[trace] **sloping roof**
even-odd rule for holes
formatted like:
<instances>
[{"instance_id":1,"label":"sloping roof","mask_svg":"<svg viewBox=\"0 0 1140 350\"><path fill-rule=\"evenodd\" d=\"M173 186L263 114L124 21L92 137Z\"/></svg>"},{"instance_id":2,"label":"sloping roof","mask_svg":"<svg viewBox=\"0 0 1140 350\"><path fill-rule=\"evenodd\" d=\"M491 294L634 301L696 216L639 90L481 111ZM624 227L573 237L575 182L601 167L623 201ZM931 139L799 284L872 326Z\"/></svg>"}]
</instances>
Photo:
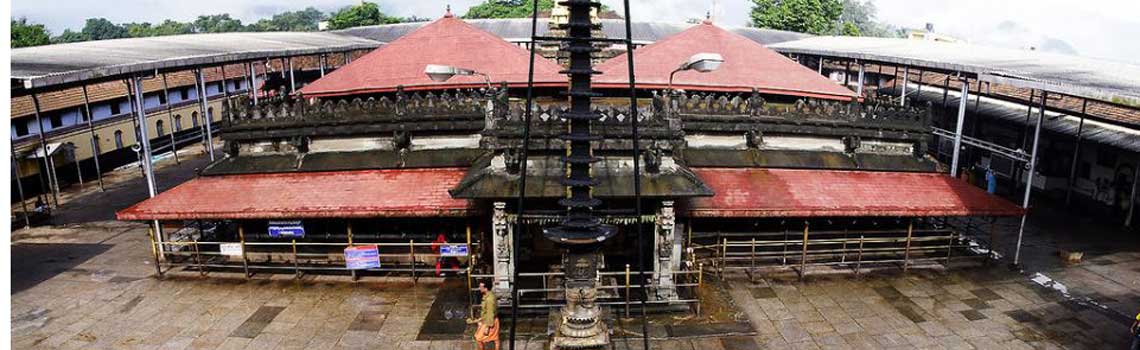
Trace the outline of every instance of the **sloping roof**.
<instances>
[{"instance_id":1,"label":"sloping roof","mask_svg":"<svg viewBox=\"0 0 1140 350\"><path fill-rule=\"evenodd\" d=\"M1080 113L1062 113L1049 109L1046 113L1046 118L1042 126L1044 130L1075 137L1079 129L1084 140L1090 140L1101 144L1114 146L1126 150L1140 152L1140 128L1123 126L1086 118L1082 127ZM1020 103L1002 100L986 96L979 97L971 94L966 108L967 112L1002 120L1019 125L1035 126L1040 112L1040 104L1034 105L1027 124L1026 117L1030 107ZM912 83L908 95L913 99L938 105L942 104L944 88L938 86L923 86L921 93L916 92L917 85ZM952 110L956 110L960 100L961 92L952 88L946 94L946 105ZM888 87L879 90L884 93L895 95L897 89Z\"/></svg>"},{"instance_id":2,"label":"sloping roof","mask_svg":"<svg viewBox=\"0 0 1140 350\"><path fill-rule=\"evenodd\" d=\"M713 189L716 195L712 197L692 199L688 212L694 217L835 217L868 216L918 217L927 216L1014 216L1023 214L1023 209L1005 199L992 195L965 182L939 173L919 173L743 168L693 168L694 172Z\"/></svg>"},{"instance_id":3,"label":"sloping roof","mask_svg":"<svg viewBox=\"0 0 1140 350\"><path fill-rule=\"evenodd\" d=\"M531 27L531 18L518 18L516 19L467 19L467 23L512 42L529 42ZM334 32L384 42L391 42L425 25L425 22L417 22L356 27ZM635 43L652 43L685 30L694 25L687 23L653 22L633 21L631 25L632 38ZM733 27L725 29L746 37L760 44L765 45L801 39L812 35L785 31L745 27ZM608 38L625 38L624 19L599 19L602 26L601 31ZM539 18L536 35L543 36L549 35L549 18Z\"/></svg>"},{"instance_id":4,"label":"sloping roof","mask_svg":"<svg viewBox=\"0 0 1140 350\"><path fill-rule=\"evenodd\" d=\"M1033 88L1091 98L1111 101L1114 96L1140 98L1140 65L1076 56L1054 54L1036 51L1017 50L962 43L949 43L919 40L861 37L811 37L803 39L775 44L770 47L783 53L815 55L872 61L976 74L984 81L1026 88Z\"/></svg>"},{"instance_id":5,"label":"sloping roof","mask_svg":"<svg viewBox=\"0 0 1140 350\"><path fill-rule=\"evenodd\" d=\"M453 88L474 88L486 86L481 76L456 76L445 82L434 82L423 73L428 64L440 64L475 70L488 75L493 83L505 81L512 87L525 86L528 78L529 52L496 36L453 17L444 17L420 28L368 54L308 85L299 91L306 96L327 96L394 91L400 85L407 90ZM559 74L560 67L552 61L536 56L535 63L534 81L536 86L561 86L567 83L566 76Z\"/></svg>"},{"instance_id":6,"label":"sloping roof","mask_svg":"<svg viewBox=\"0 0 1140 350\"><path fill-rule=\"evenodd\" d=\"M46 91L38 94L41 112L46 112L69 108L82 108L83 101L82 86L62 89ZM89 102L94 103L121 98L127 98L127 86L121 81L110 81L91 84L87 86ZM34 105L30 95L11 97L11 118L17 118L35 114ZM167 87L171 90L188 86L193 87L197 79L191 70L167 73ZM243 65L225 65L225 78L230 79L241 78L247 76L247 71ZM142 83L145 94L163 90L161 75L153 79L144 79ZM208 83L222 80L220 65L203 70L203 74ZM256 68L259 74L264 71L263 64Z\"/></svg>"},{"instance_id":7,"label":"sloping roof","mask_svg":"<svg viewBox=\"0 0 1140 350\"><path fill-rule=\"evenodd\" d=\"M258 33L225 33L195 34L93 41L13 49L11 55L12 79L20 80L25 88L39 88L126 75L139 72L152 72L156 69L168 70L257 59L318 54L377 48L380 42L352 36L325 32L262 32Z\"/></svg>"},{"instance_id":8,"label":"sloping roof","mask_svg":"<svg viewBox=\"0 0 1140 350\"><path fill-rule=\"evenodd\" d=\"M120 220L254 219L295 218L344 218L465 216L470 210L468 201L451 198L447 191L461 180L466 172L462 167L426 169L372 170L331 172L259 174L199 177L118 212L116 217Z\"/></svg>"},{"instance_id":9,"label":"sloping roof","mask_svg":"<svg viewBox=\"0 0 1140 350\"><path fill-rule=\"evenodd\" d=\"M641 48L634 52L637 87L645 89L659 89L667 87L670 73L695 53L719 53L726 60L716 71L705 73L693 71L683 71L676 74L673 87L680 89L715 91L737 91L746 92L756 88L765 93L814 97L847 100L856 97L855 93L774 51L768 49L744 37L710 24L695 25L680 33ZM619 88L628 84L627 54L622 54L600 64L596 69L604 73L595 78L595 86Z\"/></svg>"}]
</instances>

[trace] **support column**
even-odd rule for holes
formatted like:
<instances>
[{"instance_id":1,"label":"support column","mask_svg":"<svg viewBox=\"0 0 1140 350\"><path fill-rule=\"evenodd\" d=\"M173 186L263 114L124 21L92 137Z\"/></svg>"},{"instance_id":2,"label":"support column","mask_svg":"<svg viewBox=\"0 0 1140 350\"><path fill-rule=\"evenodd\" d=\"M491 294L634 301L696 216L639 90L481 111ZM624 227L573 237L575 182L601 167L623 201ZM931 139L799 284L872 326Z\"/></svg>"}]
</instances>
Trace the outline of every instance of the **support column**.
<instances>
[{"instance_id":1,"label":"support column","mask_svg":"<svg viewBox=\"0 0 1140 350\"><path fill-rule=\"evenodd\" d=\"M287 59L288 67L288 75L290 87L290 94L295 93L296 89L294 68L292 64L292 59L291 57Z\"/></svg>"},{"instance_id":2,"label":"support column","mask_svg":"<svg viewBox=\"0 0 1140 350\"><path fill-rule=\"evenodd\" d=\"M1029 163L1028 174L1022 207L1027 211L1022 216L1019 228L1013 263L1015 265L1019 264L1020 252L1026 221L1027 221L1028 209L1036 163L1036 155L1039 144L1041 130L1045 115L1045 111L1047 107L1048 92L1043 90L1041 108L1035 129L1035 133L1032 151Z\"/></svg>"},{"instance_id":3,"label":"support column","mask_svg":"<svg viewBox=\"0 0 1140 350\"><path fill-rule=\"evenodd\" d=\"M176 123L173 116L172 107L169 100L167 76L165 72L161 74L163 86L163 90L162 92L164 96L163 100L165 102L169 123L170 133L169 131L171 146L171 151L177 164L180 164L180 160L177 152L177 148L175 134L177 132Z\"/></svg>"},{"instance_id":4,"label":"support column","mask_svg":"<svg viewBox=\"0 0 1140 350\"><path fill-rule=\"evenodd\" d=\"M94 116L91 112L88 92L86 83L82 85L82 90L84 101L84 109L87 115L88 128L91 138L93 157L96 172L100 190L105 192L104 182L102 178L100 161L101 151L93 123Z\"/></svg>"},{"instance_id":5,"label":"support column","mask_svg":"<svg viewBox=\"0 0 1140 350\"><path fill-rule=\"evenodd\" d=\"M1067 183L1065 201L1065 206L1069 208L1071 202L1072 189L1075 184L1076 177L1075 179L1083 139L1082 138L1083 127L1088 100L1083 98L1083 100L1080 119L1076 136L1076 142L1074 151L1072 156L1070 172Z\"/></svg>"},{"instance_id":6,"label":"support column","mask_svg":"<svg viewBox=\"0 0 1140 350\"><path fill-rule=\"evenodd\" d=\"M327 55L322 54L318 56L320 75L322 77L324 77L326 72L326 59Z\"/></svg>"},{"instance_id":7,"label":"support column","mask_svg":"<svg viewBox=\"0 0 1140 350\"><path fill-rule=\"evenodd\" d=\"M906 98L909 79L909 67L904 67L903 78L901 90L900 95L900 106L906 106ZM896 69L897 71L897 66Z\"/></svg>"},{"instance_id":8,"label":"support column","mask_svg":"<svg viewBox=\"0 0 1140 350\"><path fill-rule=\"evenodd\" d=\"M133 91L137 105L134 109L137 120L139 138L138 143L141 147L140 163L142 164L144 175L148 188L148 194L149 198L155 197L157 193L157 188L153 170L152 153L147 127L146 114L141 82L141 77L136 76L132 78ZM165 245L161 245L164 241L164 236L159 221L155 220L152 223L155 234L155 239L160 244L157 251L157 260L164 260Z\"/></svg>"},{"instance_id":9,"label":"support column","mask_svg":"<svg viewBox=\"0 0 1140 350\"><path fill-rule=\"evenodd\" d=\"M30 228L30 220L22 184L21 175L18 158L15 152L15 145L11 143L11 148L12 164L15 175L16 185L21 203L21 207L24 218L25 228Z\"/></svg>"},{"instance_id":10,"label":"support column","mask_svg":"<svg viewBox=\"0 0 1140 350\"><path fill-rule=\"evenodd\" d=\"M676 229L676 219L673 201L663 201L661 209L656 218L655 226L654 259L654 271L657 277L657 284L655 288L657 300L679 300L674 274L680 269L681 251L681 240L677 240Z\"/></svg>"},{"instance_id":11,"label":"support column","mask_svg":"<svg viewBox=\"0 0 1140 350\"><path fill-rule=\"evenodd\" d=\"M255 65L252 62L247 64L249 68L249 74L250 84L249 89L251 94L253 98L254 105L256 106L259 104L259 100L257 84L257 77Z\"/></svg>"},{"instance_id":12,"label":"support column","mask_svg":"<svg viewBox=\"0 0 1140 350\"><path fill-rule=\"evenodd\" d=\"M43 167L39 171L46 176L47 180L48 190L52 196L51 198L57 208L60 205L58 197L58 184L56 183L51 159L46 141L46 131L43 123L37 94L31 94L33 102L35 116L37 124L39 127L38 138L40 147L43 151L44 155Z\"/></svg>"},{"instance_id":13,"label":"support column","mask_svg":"<svg viewBox=\"0 0 1140 350\"><path fill-rule=\"evenodd\" d=\"M215 160L212 135L212 117L208 112L208 101L203 70L199 68L196 72L197 87L199 92L199 104L200 114L205 118L205 134L204 132L205 140L204 145L211 161Z\"/></svg>"},{"instance_id":14,"label":"support column","mask_svg":"<svg viewBox=\"0 0 1140 350\"><path fill-rule=\"evenodd\" d=\"M1137 165L1134 171L1134 178L1129 198L1128 207L1129 208L1124 225L1126 227L1132 227L1133 220L1135 211L1135 204L1137 196L1138 186L1138 182L1140 182L1140 156L1137 159Z\"/></svg>"},{"instance_id":15,"label":"support column","mask_svg":"<svg viewBox=\"0 0 1140 350\"><path fill-rule=\"evenodd\" d=\"M955 134L954 137L954 147L952 155L952 161L951 176L956 178L958 176L959 160L961 148L962 134L964 125L965 115L968 99L968 80L962 79L962 84L960 100Z\"/></svg>"},{"instance_id":16,"label":"support column","mask_svg":"<svg viewBox=\"0 0 1140 350\"><path fill-rule=\"evenodd\" d=\"M493 292L502 299L509 299L511 288L514 281L512 279L514 267L514 258L512 252L511 245L513 232L512 225L508 224L505 210L506 206L506 202L493 202L492 231L493 256L494 268L493 270L495 278L491 285Z\"/></svg>"},{"instance_id":17,"label":"support column","mask_svg":"<svg viewBox=\"0 0 1140 350\"><path fill-rule=\"evenodd\" d=\"M858 96L861 97L863 96L864 79L865 73L865 65L861 62L857 62L859 70L858 72L857 91L856 91Z\"/></svg>"}]
</instances>

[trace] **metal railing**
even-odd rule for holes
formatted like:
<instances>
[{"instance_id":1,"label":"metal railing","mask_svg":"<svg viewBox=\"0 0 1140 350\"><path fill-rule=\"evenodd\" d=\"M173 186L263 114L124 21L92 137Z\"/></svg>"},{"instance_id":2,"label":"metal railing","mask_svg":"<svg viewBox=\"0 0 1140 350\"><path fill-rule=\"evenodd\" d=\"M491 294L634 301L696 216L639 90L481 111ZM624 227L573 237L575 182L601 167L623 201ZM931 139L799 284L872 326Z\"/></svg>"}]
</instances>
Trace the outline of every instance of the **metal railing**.
<instances>
[{"instance_id":1,"label":"metal railing","mask_svg":"<svg viewBox=\"0 0 1140 350\"><path fill-rule=\"evenodd\" d=\"M249 242L244 239L244 232L239 227L239 241L201 241L188 236L186 240L157 242L152 227L149 231L158 276L176 268L196 270L204 276L212 270L242 270L246 279L253 275L252 270L271 272L292 271L296 279L306 272L313 271L348 272L354 280L358 279L361 272L394 273L405 274L415 281L426 274L434 274L436 270L429 261L437 261L443 257L466 259L466 265L461 259L457 268L438 268L439 273L466 274L478 259L474 253L479 244L471 242L469 230L467 242L445 244L467 244L467 255L442 255L433 251L442 244L428 241L388 242L366 242L354 241L350 233L346 242L299 242L295 239L276 242ZM376 246L379 252L380 268L352 269L347 267L343 250L334 248L346 248L356 246ZM221 247L226 244L239 244L240 254L223 254Z\"/></svg>"},{"instance_id":2,"label":"metal railing","mask_svg":"<svg viewBox=\"0 0 1140 350\"><path fill-rule=\"evenodd\" d=\"M658 274L647 270L644 277L651 282L636 284L631 281L640 274L635 271L631 271L628 263L623 271L598 271L599 282L597 289L600 293L595 304L619 306L623 308L626 317L631 316L631 307L640 304L639 296L643 294L647 297L646 303L656 305L689 305L697 316L701 313L701 304L699 290L703 284L703 265L697 265L697 269L672 272L679 299L653 300L651 292L662 287L658 283ZM530 273L520 272L514 284L518 289L519 301L517 305L521 309L546 309L564 306L565 304L562 294L564 290L558 283L564 272L540 272ZM474 279L489 279L499 277L493 274L476 274L468 273L468 291L469 311L473 312L478 305L476 295L478 289L474 287ZM536 278L539 283L521 283L530 285L539 284L540 288L518 288L522 280Z\"/></svg>"},{"instance_id":3,"label":"metal railing","mask_svg":"<svg viewBox=\"0 0 1140 350\"><path fill-rule=\"evenodd\" d=\"M950 229L912 229L901 230L837 231L815 231L808 234L796 231L768 233L756 233L746 236L720 237L714 242L703 244L691 244L688 251L691 261L706 264L718 274L731 270L744 270L750 277L759 270L794 268L802 279L809 267L834 266L850 266L856 274L860 274L865 265L898 265L905 271L917 262L943 262L948 266L953 259L985 258L992 255L970 254L966 252L979 252L978 245L968 237ZM991 249L980 250L989 253ZM994 241L992 234L989 243Z\"/></svg>"}]
</instances>

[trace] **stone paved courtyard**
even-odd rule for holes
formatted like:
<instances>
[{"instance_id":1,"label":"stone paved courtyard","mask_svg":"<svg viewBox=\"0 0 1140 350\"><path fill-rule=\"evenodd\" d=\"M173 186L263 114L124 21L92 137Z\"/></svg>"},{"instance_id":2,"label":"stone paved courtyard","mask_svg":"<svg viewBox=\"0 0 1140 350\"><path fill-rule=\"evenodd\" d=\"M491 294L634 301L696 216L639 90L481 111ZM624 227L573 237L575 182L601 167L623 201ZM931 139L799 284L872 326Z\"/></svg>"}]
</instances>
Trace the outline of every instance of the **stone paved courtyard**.
<instances>
[{"instance_id":1,"label":"stone paved courtyard","mask_svg":"<svg viewBox=\"0 0 1140 350\"><path fill-rule=\"evenodd\" d=\"M371 277L355 283L338 276L308 276L298 283L289 275L257 275L251 280L216 272L204 279L192 271L171 274L156 280L143 225L117 222L93 223L22 230L14 233L12 327L14 348L264 349L383 348L408 349L472 349L471 343L461 340L417 340L442 283L440 279L422 279L414 285L407 279ZM990 268L959 269L948 272L915 270L855 277L810 277L807 282L762 278L752 282L745 276L725 276L723 284L756 333L725 337L654 339L650 347L664 349L1029 349L1034 348L1103 349L1124 348L1128 322L1111 312L1082 305L1029 282L1024 276L997 265ZM545 348L545 338L520 339L521 349ZM617 339L614 349L639 348L637 339ZM1117 297L1135 299L1135 294Z\"/></svg>"}]
</instances>

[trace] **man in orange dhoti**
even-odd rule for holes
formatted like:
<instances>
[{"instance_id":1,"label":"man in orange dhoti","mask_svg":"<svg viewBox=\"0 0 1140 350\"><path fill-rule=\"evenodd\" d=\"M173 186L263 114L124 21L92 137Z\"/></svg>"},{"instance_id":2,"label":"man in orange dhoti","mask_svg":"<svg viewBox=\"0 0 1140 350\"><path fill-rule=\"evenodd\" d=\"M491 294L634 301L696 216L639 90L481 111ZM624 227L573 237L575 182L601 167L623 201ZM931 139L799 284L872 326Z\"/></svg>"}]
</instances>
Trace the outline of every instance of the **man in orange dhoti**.
<instances>
[{"instance_id":1,"label":"man in orange dhoti","mask_svg":"<svg viewBox=\"0 0 1140 350\"><path fill-rule=\"evenodd\" d=\"M477 319L467 319L468 324L478 323L478 326L474 335L477 350L484 350L487 343L494 343L493 350L499 350L499 321L496 315L497 303L496 296L486 286L483 282L479 282L479 289L482 294L481 311L481 316Z\"/></svg>"}]
</instances>

